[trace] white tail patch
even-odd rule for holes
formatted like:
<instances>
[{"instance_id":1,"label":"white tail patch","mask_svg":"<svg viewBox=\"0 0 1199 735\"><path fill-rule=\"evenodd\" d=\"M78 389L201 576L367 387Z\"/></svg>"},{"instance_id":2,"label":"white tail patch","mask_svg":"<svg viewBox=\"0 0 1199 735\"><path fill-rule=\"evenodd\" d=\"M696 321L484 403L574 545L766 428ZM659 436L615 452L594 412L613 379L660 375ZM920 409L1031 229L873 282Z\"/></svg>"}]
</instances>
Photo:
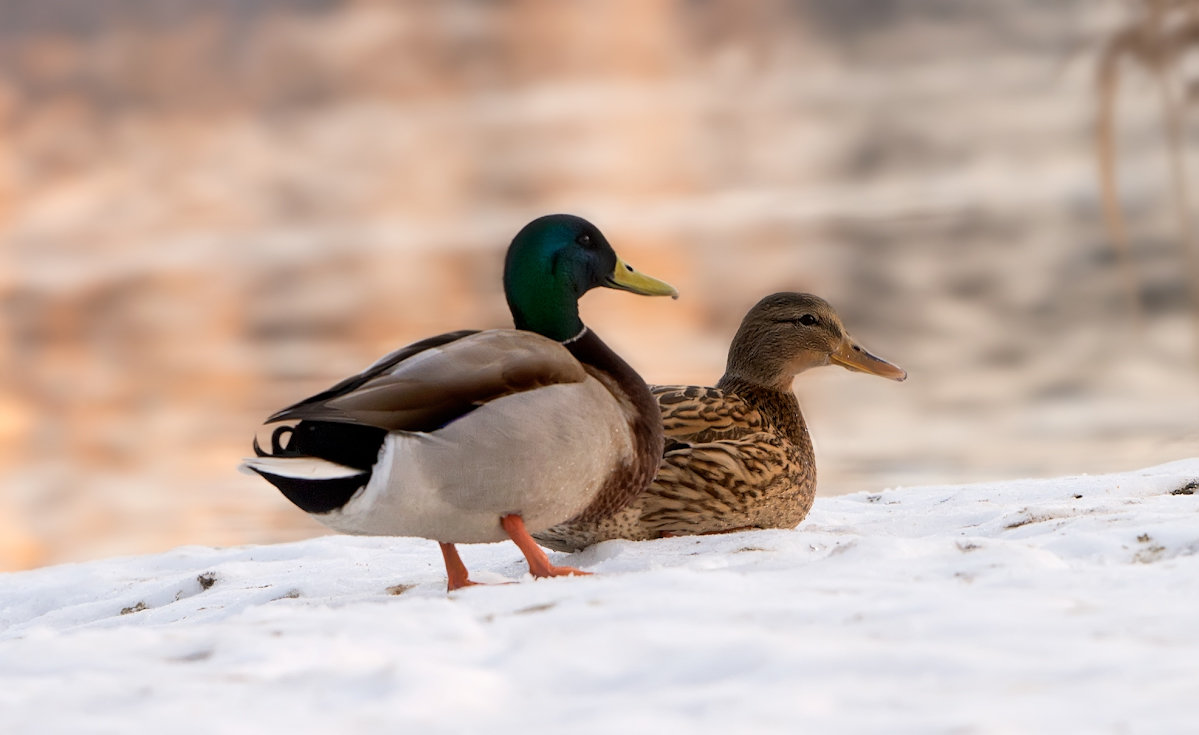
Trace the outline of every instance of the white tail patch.
<instances>
[{"instance_id":1,"label":"white tail patch","mask_svg":"<svg viewBox=\"0 0 1199 735\"><path fill-rule=\"evenodd\" d=\"M365 471L314 457L260 457L245 459L239 468L243 472L256 471L277 476L306 480L326 480L346 478L367 474Z\"/></svg>"}]
</instances>

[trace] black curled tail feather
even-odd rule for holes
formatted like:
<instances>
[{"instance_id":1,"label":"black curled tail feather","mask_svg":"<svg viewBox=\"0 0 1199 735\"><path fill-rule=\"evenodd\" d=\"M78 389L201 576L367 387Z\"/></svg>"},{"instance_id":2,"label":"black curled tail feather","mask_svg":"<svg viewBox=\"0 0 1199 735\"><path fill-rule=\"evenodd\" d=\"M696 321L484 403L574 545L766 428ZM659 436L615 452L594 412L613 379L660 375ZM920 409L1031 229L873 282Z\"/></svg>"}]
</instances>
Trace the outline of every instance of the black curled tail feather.
<instances>
[{"instance_id":1,"label":"black curled tail feather","mask_svg":"<svg viewBox=\"0 0 1199 735\"><path fill-rule=\"evenodd\" d=\"M272 452L277 456L281 455L286 451L281 441L281 437L286 433L289 437L293 436L295 429L291 426L279 426L272 432L271 439Z\"/></svg>"},{"instance_id":2,"label":"black curled tail feather","mask_svg":"<svg viewBox=\"0 0 1199 735\"><path fill-rule=\"evenodd\" d=\"M374 464L378 459L387 431L373 427L322 421L301 421L297 425L277 427L271 434L271 452L264 451L255 436L253 443L254 452L258 458L295 459L316 458L361 471L347 476L315 478L291 476L268 466L247 462L247 466L281 491L289 500L308 513L321 514L341 508L370 480Z\"/></svg>"},{"instance_id":3,"label":"black curled tail feather","mask_svg":"<svg viewBox=\"0 0 1199 735\"><path fill-rule=\"evenodd\" d=\"M285 433L290 436L295 433L293 426L282 426L277 428L272 432L271 439L271 451L269 453L262 449L256 436L253 438L253 449L257 457L262 457L273 456L277 457L288 456L287 449L281 442L281 438Z\"/></svg>"},{"instance_id":4,"label":"black curled tail feather","mask_svg":"<svg viewBox=\"0 0 1199 735\"><path fill-rule=\"evenodd\" d=\"M273 457L316 457L359 470L371 470L377 461L387 432L383 429L364 425L312 420L304 420L293 426L283 426L274 430L271 440ZM286 447L282 446L282 438L286 433L290 437Z\"/></svg>"}]
</instances>

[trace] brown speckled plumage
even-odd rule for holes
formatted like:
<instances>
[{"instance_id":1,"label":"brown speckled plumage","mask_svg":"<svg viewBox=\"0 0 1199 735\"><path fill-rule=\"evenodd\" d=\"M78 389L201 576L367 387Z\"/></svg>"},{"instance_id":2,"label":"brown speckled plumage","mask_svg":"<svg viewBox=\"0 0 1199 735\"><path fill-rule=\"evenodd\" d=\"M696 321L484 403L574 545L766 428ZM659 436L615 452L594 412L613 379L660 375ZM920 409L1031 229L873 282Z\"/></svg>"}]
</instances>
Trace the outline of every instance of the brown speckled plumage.
<instances>
[{"instance_id":1,"label":"brown speckled plumage","mask_svg":"<svg viewBox=\"0 0 1199 735\"><path fill-rule=\"evenodd\" d=\"M867 353L849 338L831 306L817 297L805 294L781 293L766 297L747 314L731 345L726 372L715 388L695 386L651 386L661 412L666 443L662 462L653 483L626 508L593 520L578 518L534 535L540 544L559 550L576 550L600 541L617 538L641 540L666 536L717 533L748 528L792 528L802 521L812 506L817 481L813 445L797 400L789 385L796 374L809 368L832 363L898 380L907 376L900 369Z\"/></svg>"}]
</instances>

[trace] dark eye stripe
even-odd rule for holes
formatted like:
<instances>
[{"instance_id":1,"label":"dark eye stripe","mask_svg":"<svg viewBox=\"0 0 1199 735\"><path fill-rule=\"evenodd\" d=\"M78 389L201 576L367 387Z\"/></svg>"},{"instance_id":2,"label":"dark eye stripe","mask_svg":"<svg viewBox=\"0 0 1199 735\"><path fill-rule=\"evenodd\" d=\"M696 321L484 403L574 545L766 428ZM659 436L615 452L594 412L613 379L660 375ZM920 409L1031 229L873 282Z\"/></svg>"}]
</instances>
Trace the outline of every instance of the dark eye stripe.
<instances>
[{"instance_id":1,"label":"dark eye stripe","mask_svg":"<svg viewBox=\"0 0 1199 735\"><path fill-rule=\"evenodd\" d=\"M819 318L810 314L806 314L796 319L782 319L780 318L772 320L776 323L785 324L790 324L798 326L813 326L821 323L820 322Z\"/></svg>"}]
</instances>

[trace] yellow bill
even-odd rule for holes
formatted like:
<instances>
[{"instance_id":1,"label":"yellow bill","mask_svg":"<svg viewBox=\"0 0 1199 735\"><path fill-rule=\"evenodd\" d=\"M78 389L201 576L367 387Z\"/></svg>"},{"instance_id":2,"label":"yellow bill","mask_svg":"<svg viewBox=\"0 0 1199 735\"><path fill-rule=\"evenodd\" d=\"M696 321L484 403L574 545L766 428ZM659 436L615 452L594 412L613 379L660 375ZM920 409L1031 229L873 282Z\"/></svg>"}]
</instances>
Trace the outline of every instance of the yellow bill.
<instances>
[{"instance_id":1,"label":"yellow bill","mask_svg":"<svg viewBox=\"0 0 1199 735\"><path fill-rule=\"evenodd\" d=\"M629 291L637 294L653 296L670 296L674 299L678 299L678 291L668 283L636 271L617 256L616 264L613 273L608 276L603 285L609 288Z\"/></svg>"}]
</instances>

